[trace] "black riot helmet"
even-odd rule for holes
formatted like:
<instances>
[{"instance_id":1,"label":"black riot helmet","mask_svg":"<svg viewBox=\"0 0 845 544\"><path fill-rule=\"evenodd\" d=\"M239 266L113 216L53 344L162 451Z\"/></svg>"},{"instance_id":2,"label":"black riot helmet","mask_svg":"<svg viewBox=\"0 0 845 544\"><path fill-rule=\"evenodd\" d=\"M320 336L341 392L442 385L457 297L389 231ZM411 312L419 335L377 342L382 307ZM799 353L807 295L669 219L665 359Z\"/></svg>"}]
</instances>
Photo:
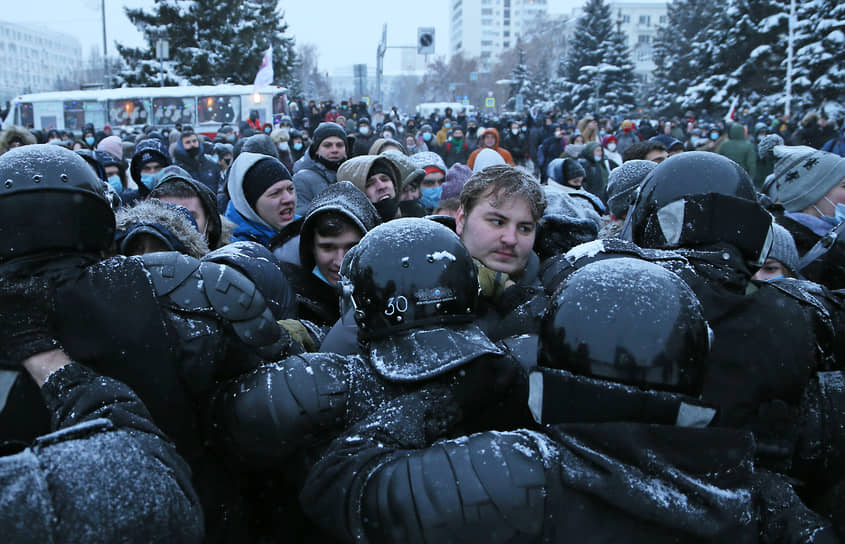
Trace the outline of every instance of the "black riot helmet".
<instances>
[{"instance_id":1,"label":"black riot helmet","mask_svg":"<svg viewBox=\"0 0 845 544\"><path fill-rule=\"evenodd\" d=\"M740 250L747 261L760 267L768 254L772 241L772 217L757 202L754 186L745 170L735 162L718 154L706 152L687 152L668 157L646 176L623 230L623 237L643 247L656 249L693 248L720 243L731 244Z\"/></svg>"},{"instance_id":2,"label":"black riot helmet","mask_svg":"<svg viewBox=\"0 0 845 544\"><path fill-rule=\"evenodd\" d=\"M709 349L709 328L702 314L701 305L693 292L679 276L654 263L629 257L621 257L592 262L573 272L558 289L542 321L540 337L540 366L563 369L579 375L632 385L697 395L700 391Z\"/></svg>"},{"instance_id":3,"label":"black riot helmet","mask_svg":"<svg viewBox=\"0 0 845 544\"><path fill-rule=\"evenodd\" d=\"M115 228L115 217L105 195L105 186L85 159L72 151L57 145L36 144L15 148L0 156L0 261L40 252L56 250L99 251L107 248L113 239Z\"/></svg>"},{"instance_id":4,"label":"black riot helmet","mask_svg":"<svg viewBox=\"0 0 845 544\"><path fill-rule=\"evenodd\" d=\"M346 255L342 264L338 284L343 296L353 304L360 337L364 339L380 338L409 329L451 323L467 323L471 321L476 307L478 288L476 269L469 253L456 234L448 228L433 221L419 218L404 218L390 221L371 230Z\"/></svg>"}]
</instances>

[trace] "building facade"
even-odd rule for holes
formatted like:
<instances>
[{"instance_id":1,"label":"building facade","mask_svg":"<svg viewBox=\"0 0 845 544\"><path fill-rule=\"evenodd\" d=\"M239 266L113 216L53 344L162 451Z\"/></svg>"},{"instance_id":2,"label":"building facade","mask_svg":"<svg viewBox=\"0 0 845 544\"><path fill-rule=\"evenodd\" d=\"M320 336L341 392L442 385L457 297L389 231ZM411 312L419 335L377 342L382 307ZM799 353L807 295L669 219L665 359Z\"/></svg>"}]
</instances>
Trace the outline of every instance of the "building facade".
<instances>
[{"instance_id":1,"label":"building facade","mask_svg":"<svg viewBox=\"0 0 845 544\"><path fill-rule=\"evenodd\" d=\"M0 103L23 93L55 90L58 79L67 77L72 73L78 71L82 65L82 48L80 42L74 37L53 31L0 21Z\"/></svg>"},{"instance_id":2,"label":"building facade","mask_svg":"<svg viewBox=\"0 0 845 544\"><path fill-rule=\"evenodd\" d=\"M480 71L488 71L502 51L515 45L517 38L531 32L532 26L548 14L548 0L450 0L450 57L461 53L467 58L480 57Z\"/></svg>"}]
</instances>

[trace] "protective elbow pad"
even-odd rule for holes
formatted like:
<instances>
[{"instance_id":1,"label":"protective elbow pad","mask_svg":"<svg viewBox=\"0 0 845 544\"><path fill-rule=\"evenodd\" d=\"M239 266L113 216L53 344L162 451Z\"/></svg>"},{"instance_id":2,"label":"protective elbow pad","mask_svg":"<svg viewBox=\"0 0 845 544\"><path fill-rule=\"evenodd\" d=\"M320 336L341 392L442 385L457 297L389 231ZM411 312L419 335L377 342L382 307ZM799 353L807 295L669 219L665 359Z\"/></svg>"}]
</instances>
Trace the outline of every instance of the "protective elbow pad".
<instances>
[{"instance_id":1,"label":"protective elbow pad","mask_svg":"<svg viewBox=\"0 0 845 544\"><path fill-rule=\"evenodd\" d=\"M364 489L360 512L362 527L371 542L507 542L539 537L543 530L546 477L540 447L530 434L521 432L488 432L460 439L446 441L396 457L376 469Z\"/></svg>"},{"instance_id":2,"label":"protective elbow pad","mask_svg":"<svg viewBox=\"0 0 845 544\"><path fill-rule=\"evenodd\" d=\"M187 312L206 312L212 310L228 324L242 342L251 347L271 346L280 340L279 328L261 293L249 279L232 267L210 262L203 262L176 252L149 253L141 257L158 295L166 297L175 309Z\"/></svg>"},{"instance_id":3,"label":"protective elbow pad","mask_svg":"<svg viewBox=\"0 0 845 544\"><path fill-rule=\"evenodd\" d=\"M280 362L262 367L230 383L216 399L216 417L229 448L242 457L261 463L276 463L292 452L311 444L314 438L333 429L338 433L345 425L348 390L344 359L336 355L319 353L290 357Z\"/></svg>"}]
</instances>

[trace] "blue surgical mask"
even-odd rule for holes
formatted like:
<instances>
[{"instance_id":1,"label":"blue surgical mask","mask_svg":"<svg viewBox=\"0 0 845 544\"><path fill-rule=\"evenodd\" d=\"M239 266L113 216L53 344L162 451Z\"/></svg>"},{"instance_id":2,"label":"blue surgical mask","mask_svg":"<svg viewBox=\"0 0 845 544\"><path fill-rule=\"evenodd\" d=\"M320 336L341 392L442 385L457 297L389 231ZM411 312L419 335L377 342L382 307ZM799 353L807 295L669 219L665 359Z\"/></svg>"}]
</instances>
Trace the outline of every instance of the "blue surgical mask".
<instances>
[{"instance_id":1,"label":"blue surgical mask","mask_svg":"<svg viewBox=\"0 0 845 544\"><path fill-rule=\"evenodd\" d=\"M120 194L123 190L123 186L121 180L119 176L115 175L108 178L108 183L116 193Z\"/></svg>"},{"instance_id":2,"label":"blue surgical mask","mask_svg":"<svg viewBox=\"0 0 845 544\"><path fill-rule=\"evenodd\" d=\"M318 267L319 266L315 266L312 271L313 274L325 283L331 286L333 286L324 276L320 271Z\"/></svg>"},{"instance_id":3,"label":"blue surgical mask","mask_svg":"<svg viewBox=\"0 0 845 544\"><path fill-rule=\"evenodd\" d=\"M90 137L85 137L85 141L89 146L93 146L95 141L95 138L92 136L88 136Z\"/></svg>"},{"instance_id":4,"label":"blue surgical mask","mask_svg":"<svg viewBox=\"0 0 845 544\"><path fill-rule=\"evenodd\" d=\"M717 140L720 136L721 135L717 132L711 132L710 135L710 139L714 141Z\"/></svg>"},{"instance_id":5,"label":"blue surgical mask","mask_svg":"<svg viewBox=\"0 0 845 544\"><path fill-rule=\"evenodd\" d=\"M301 142L298 142L293 144L293 149L298 151L302 149L303 145Z\"/></svg>"},{"instance_id":6,"label":"blue surgical mask","mask_svg":"<svg viewBox=\"0 0 845 544\"><path fill-rule=\"evenodd\" d=\"M273 131L268 127L264 129L264 133L267 134L269 134Z\"/></svg>"},{"instance_id":7,"label":"blue surgical mask","mask_svg":"<svg viewBox=\"0 0 845 544\"><path fill-rule=\"evenodd\" d=\"M765 280L765 281L769 282L781 279L783 279L786 277L783 275L777 275L779 276L772 277Z\"/></svg>"},{"instance_id":8,"label":"blue surgical mask","mask_svg":"<svg viewBox=\"0 0 845 544\"><path fill-rule=\"evenodd\" d=\"M428 132L424 132L422 135L423 140L427 142L431 140L432 138L432 133Z\"/></svg>"},{"instance_id":9,"label":"blue surgical mask","mask_svg":"<svg viewBox=\"0 0 845 544\"><path fill-rule=\"evenodd\" d=\"M140 182L150 190L154 188L158 180L159 175L158 173L154 174L143 174L143 172L140 176Z\"/></svg>"},{"instance_id":10,"label":"blue surgical mask","mask_svg":"<svg viewBox=\"0 0 845 544\"><path fill-rule=\"evenodd\" d=\"M826 222L835 227L837 226L845 220L845 204L841 203L835 204L831 201L825 195L824 199L828 201L832 205L834 205L834 216L821 215L821 219Z\"/></svg>"},{"instance_id":11,"label":"blue surgical mask","mask_svg":"<svg viewBox=\"0 0 845 544\"><path fill-rule=\"evenodd\" d=\"M427 208L435 208L440 202L442 194L442 186L435 187L422 187L420 201Z\"/></svg>"}]
</instances>

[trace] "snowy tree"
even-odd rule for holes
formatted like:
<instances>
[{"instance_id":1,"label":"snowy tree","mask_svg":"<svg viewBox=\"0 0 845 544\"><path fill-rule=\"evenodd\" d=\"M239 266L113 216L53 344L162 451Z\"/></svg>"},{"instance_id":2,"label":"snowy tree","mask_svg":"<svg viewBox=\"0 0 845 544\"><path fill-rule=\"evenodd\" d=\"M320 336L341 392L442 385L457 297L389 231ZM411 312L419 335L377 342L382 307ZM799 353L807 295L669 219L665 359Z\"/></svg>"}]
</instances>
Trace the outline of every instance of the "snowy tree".
<instances>
[{"instance_id":1,"label":"snowy tree","mask_svg":"<svg viewBox=\"0 0 845 544\"><path fill-rule=\"evenodd\" d=\"M532 77L526 62L524 49L519 48L519 62L513 69L511 73L511 81L506 108L510 111L516 111L531 107L535 99L535 94L532 82Z\"/></svg>"},{"instance_id":2,"label":"snowy tree","mask_svg":"<svg viewBox=\"0 0 845 544\"><path fill-rule=\"evenodd\" d=\"M632 107L634 91L633 65L623 35L614 27L609 6L602 0L588 0L583 14L577 21L573 43L556 84L559 94L560 106L576 113L582 113L591 111L610 112Z\"/></svg>"},{"instance_id":3,"label":"snowy tree","mask_svg":"<svg viewBox=\"0 0 845 544\"><path fill-rule=\"evenodd\" d=\"M794 102L793 109L797 111L818 107L824 100L842 102L845 98L845 5L839 0L814 0L798 3L797 14L793 85Z\"/></svg>"},{"instance_id":4,"label":"snowy tree","mask_svg":"<svg viewBox=\"0 0 845 544\"><path fill-rule=\"evenodd\" d=\"M253 81L264 52L272 46L275 81L286 86L293 81L295 59L293 39L284 34L287 26L275 0L184 0L177 2L157 0L151 9L126 9L127 16L143 34L147 43L147 48L131 48L118 44L118 50L127 66L118 74L117 83L132 85L158 85L160 80L160 63L155 57L155 46L158 39L168 39L171 59L164 63L165 85L186 83L195 84L215 84L227 82L245 84Z\"/></svg>"}]
</instances>

